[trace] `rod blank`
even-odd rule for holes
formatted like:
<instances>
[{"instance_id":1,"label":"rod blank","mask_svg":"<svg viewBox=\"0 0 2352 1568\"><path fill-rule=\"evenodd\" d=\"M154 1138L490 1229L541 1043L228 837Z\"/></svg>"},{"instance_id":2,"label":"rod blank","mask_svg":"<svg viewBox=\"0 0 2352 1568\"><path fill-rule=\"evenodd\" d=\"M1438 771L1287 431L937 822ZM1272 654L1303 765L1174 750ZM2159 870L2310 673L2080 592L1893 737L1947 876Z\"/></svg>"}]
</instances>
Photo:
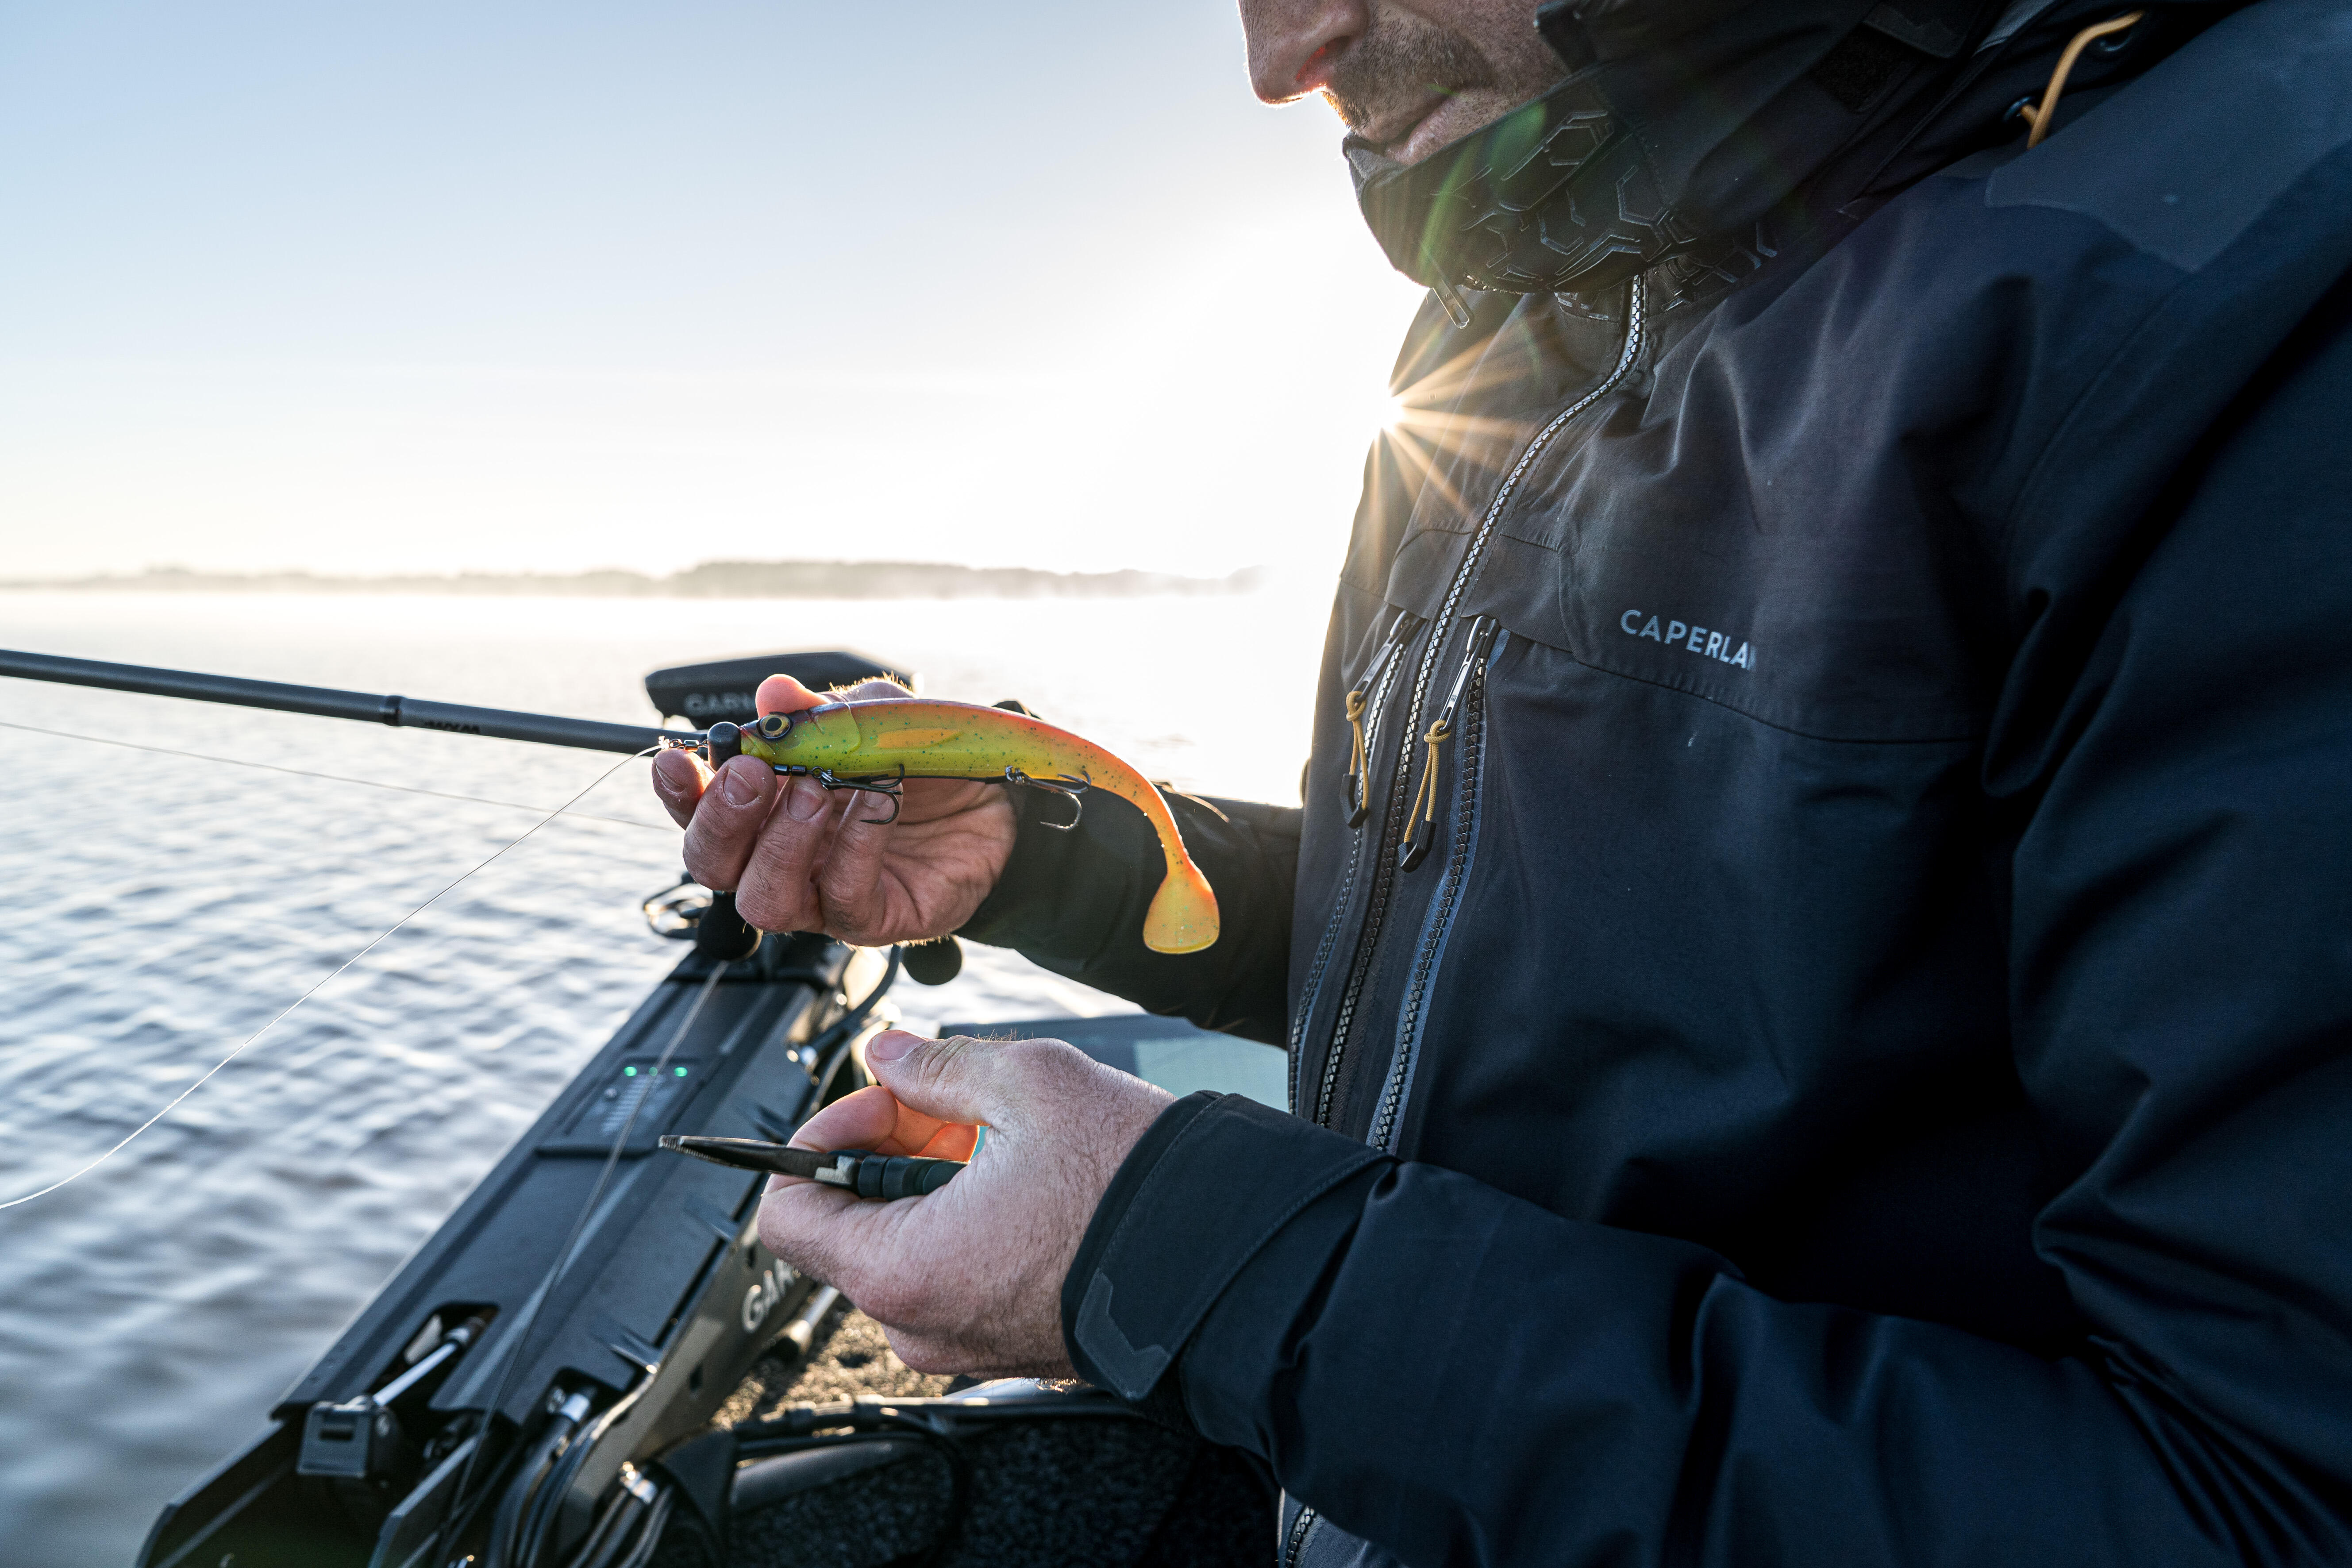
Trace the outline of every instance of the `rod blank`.
<instances>
[{"instance_id":1,"label":"rod blank","mask_svg":"<svg viewBox=\"0 0 2352 1568\"><path fill-rule=\"evenodd\" d=\"M0 676L372 722L622 753L643 752L667 740L698 744L701 733L445 703L398 696L364 693L0 649Z\"/></svg>"}]
</instances>

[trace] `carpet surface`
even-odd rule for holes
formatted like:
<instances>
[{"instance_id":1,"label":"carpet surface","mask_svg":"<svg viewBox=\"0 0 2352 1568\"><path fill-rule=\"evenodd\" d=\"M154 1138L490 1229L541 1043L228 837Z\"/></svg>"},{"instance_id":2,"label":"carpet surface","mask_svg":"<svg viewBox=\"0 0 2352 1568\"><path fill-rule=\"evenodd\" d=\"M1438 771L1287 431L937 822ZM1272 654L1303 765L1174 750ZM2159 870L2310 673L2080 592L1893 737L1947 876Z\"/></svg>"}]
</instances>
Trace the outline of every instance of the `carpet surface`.
<instances>
[{"instance_id":1,"label":"carpet surface","mask_svg":"<svg viewBox=\"0 0 2352 1568\"><path fill-rule=\"evenodd\" d=\"M1139 1420L1042 1418L992 1426L961 1440L972 1478L969 1508L938 1568L1264 1568L1275 1556L1272 1487L1254 1459ZM950 1525L951 1470L945 1457L926 1451L793 1494L728 1521L722 1556L695 1530L673 1527L654 1560L655 1568L913 1568L932 1563L941 1531ZM907 1397L946 1394L952 1380L912 1372L890 1352L878 1324L845 1306L826 1320L807 1359L771 1353L757 1364L713 1419L722 1428L771 1417L788 1406L875 1395Z\"/></svg>"}]
</instances>

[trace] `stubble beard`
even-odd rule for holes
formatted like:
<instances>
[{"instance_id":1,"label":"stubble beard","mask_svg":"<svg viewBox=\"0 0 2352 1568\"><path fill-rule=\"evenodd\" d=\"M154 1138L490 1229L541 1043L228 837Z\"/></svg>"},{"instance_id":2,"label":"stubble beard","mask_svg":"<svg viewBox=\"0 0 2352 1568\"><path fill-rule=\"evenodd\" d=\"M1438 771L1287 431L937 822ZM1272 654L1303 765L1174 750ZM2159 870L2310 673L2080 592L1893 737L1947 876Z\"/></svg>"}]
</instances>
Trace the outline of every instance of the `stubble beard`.
<instances>
[{"instance_id":1,"label":"stubble beard","mask_svg":"<svg viewBox=\"0 0 2352 1568\"><path fill-rule=\"evenodd\" d=\"M1449 97L1466 91L1500 86L1500 75L1483 51L1468 38L1409 12L1376 5L1370 27L1349 47L1333 68L1322 92L1349 130L1359 132L1376 122L1381 111L1400 102L1417 101L1436 91Z\"/></svg>"}]
</instances>

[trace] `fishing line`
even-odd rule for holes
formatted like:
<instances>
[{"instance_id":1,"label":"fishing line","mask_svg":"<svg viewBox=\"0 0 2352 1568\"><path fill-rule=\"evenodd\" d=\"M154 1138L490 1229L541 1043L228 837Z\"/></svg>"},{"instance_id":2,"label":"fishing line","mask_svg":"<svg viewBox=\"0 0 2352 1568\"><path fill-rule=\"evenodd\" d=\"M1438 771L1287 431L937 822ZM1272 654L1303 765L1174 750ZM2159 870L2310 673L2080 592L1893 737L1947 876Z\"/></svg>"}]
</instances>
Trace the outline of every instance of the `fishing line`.
<instances>
[{"instance_id":1,"label":"fishing line","mask_svg":"<svg viewBox=\"0 0 2352 1568\"><path fill-rule=\"evenodd\" d=\"M105 1163L152 1127L296 1009L387 939L465 881L537 833L628 763L660 749L655 746L616 762L564 804L436 892L357 951L283 1008L188 1087L117 1143L82 1167L45 1187L0 1203L0 1211L12 1208L56 1192Z\"/></svg>"},{"instance_id":2,"label":"fishing line","mask_svg":"<svg viewBox=\"0 0 2352 1568\"><path fill-rule=\"evenodd\" d=\"M150 752L184 759L270 771L293 776L342 783L447 800L530 811L543 811L543 806L296 768L265 762L189 752L78 731L68 731L0 720L1 728ZM669 831L660 825L593 814L575 814L575 820L594 821L655 831Z\"/></svg>"},{"instance_id":3,"label":"fishing line","mask_svg":"<svg viewBox=\"0 0 2352 1568\"><path fill-rule=\"evenodd\" d=\"M558 1251L546 1279L533 1297L509 1342L515 1347L506 1357L483 1416L485 1438L529 1349L528 1337L548 1297L553 1293L572 1259L572 1253L596 1210L637 1118L653 1095L650 1091L635 1099L611 1146L596 1181ZM730 965L719 960L670 1035L648 1077L658 1084L671 1058ZM467 1458L452 1491L451 1515L466 1505L470 1477L482 1447L478 1443ZM464 1517L457 1528L462 1531L473 1520ZM495 1555L499 1542L494 1541L488 1549Z\"/></svg>"}]
</instances>

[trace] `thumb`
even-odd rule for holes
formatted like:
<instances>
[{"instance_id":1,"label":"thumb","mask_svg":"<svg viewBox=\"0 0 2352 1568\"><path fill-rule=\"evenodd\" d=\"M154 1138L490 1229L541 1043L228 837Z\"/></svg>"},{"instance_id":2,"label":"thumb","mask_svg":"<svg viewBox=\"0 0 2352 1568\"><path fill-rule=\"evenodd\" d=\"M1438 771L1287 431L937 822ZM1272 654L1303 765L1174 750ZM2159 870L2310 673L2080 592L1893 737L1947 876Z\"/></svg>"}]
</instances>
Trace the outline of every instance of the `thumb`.
<instances>
[{"instance_id":1,"label":"thumb","mask_svg":"<svg viewBox=\"0 0 2352 1568\"><path fill-rule=\"evenodd\" d=\"M987 1125L1009 1131L1024 1123L1029 1095L1024 1090L1017 1065L1000 1046L962 1036L946 1039L926 1039L905 1031L892 1030L877 1035L866 1046L866 1061L874 1078L905 1105L923 1114L953 1122Z\"/></svg>"},{"instance_id":2,"label":"thumb","mask_svg":"<svg viewBox=\"0 0 2352 1568\"><path fill-rule=\"evenodd\" d=\"M826 699L790 675L775 674L768 677L760 683L755 695L755 709L762 716L773 713L796 713L823 703Z\"/></svg>"}]
</instances>

